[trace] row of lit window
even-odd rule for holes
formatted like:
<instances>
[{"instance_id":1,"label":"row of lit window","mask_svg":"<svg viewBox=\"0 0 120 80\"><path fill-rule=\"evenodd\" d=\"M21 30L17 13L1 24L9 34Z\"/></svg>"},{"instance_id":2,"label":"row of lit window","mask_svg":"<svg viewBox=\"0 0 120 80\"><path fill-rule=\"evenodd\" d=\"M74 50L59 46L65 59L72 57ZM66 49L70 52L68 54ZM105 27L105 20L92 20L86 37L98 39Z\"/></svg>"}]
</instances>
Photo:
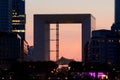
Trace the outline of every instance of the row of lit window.
<instances>
[{"instance_id":1,"label":"row of lit window","mask_svg":"<svg viewBox=\"0 0 120 80\"><path fill-rule=\"evenodd\" d=\"M12 32L25 32L25 30L12 30Z\"/></svg>"},{"instance_id":2,"label":"row of lit window","mask_svg":"<svg viewBox=\"0 0 120 80\"><path fill-rule=\"evenodd\" d=\"M93 40L93 42L99 43L100 42L105 42L105 40ZM108 42L119 42L120 44L120 40L108 40Z\"/></svg>"},{"instance_id":3,"label":"row of lit window","mask_svg":"<svg viewBox=\"0 0 120 80\"><path fill-rule=\"evenodd\" d=\"M25 17L25 15L16 15L18 16L14 15L11 17L18 17L16 18L21 17Z\"/></svg>"},{"instance_id":4,"label":"row of lit window","mask_svg":"<svg viewBox=\"0 0 120 80\"><path fill-rule=\"evenodd\" d=\"M12 20L12 22L21 22L21 20Z\"/></svg>"},{"instance_id":5,"label":"row of lit window","mask_svg":"<svg viewBox=\"0 0 120 80\"><path fill-rule=\"evenodd\" d=\"M115 32L120 32L120 30L115 30Z\"/></svg>"},{"instance_id":6,"label":"row of lit window","mask_svg":"<svg viewBox=\"0 0 120 80\"><path fill-rule=\"evenodd\" d=\"M14 12L11 14L16 15L17 15L17 12Z\"/></svg>"},{"instance_id":7,"label":"row of lit window","mask_svg":"<svg viewBox=\"0 0 120 80\"><path fill-rule=\"evenodd\" d=\"M12 25L25 25L25 23L12 23Z\"/></svg>"},{"instance_id":8,"label":"row of lit window","mask_svg":"<svg viewBox=\"0 0 120 80\"><path fill-rule=\"evenodd\" d=\"M12 22L26 22L23 20L12 20Z\"/></svg>"}]
</instances>

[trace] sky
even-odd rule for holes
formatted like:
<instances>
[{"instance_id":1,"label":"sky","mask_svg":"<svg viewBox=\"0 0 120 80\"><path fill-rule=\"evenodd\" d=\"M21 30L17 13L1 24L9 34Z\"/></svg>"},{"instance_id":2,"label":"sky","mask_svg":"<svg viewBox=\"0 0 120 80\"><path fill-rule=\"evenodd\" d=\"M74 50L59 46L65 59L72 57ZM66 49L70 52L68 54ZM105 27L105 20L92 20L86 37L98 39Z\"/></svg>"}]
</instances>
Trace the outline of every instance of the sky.
<instances>
[{"instance_id":1,"label":"sky","mask_svg":"<svg viewBox=\"0 0 120 80\"><path fill-rule=\"evenodd\" d=\"M114 0L26 0L26 40L28 41L29 45L33 45L33 24L34 26L33 19L33 15L36 14L82 14L89 13L93 15L96 19L96 30L101 29L111 29L111 27L114 22ZM67 58L72 58L76 60L81 60L81 45L77 45L80 44L81 44L81 36L80 38L81 33L81 29L80 24L60 24L60 57L63 56ZM54 61L55 57L55 53L51 53L52 58ZM51 24L51 26L55 27L55 24ZM53 45L55 44L51 42L52 46ZM52 47L54 49L55 47L56 46ZM51 32L52 34L55 32ZM54 37L53 35L52 37Z\"/></svg>"}]
</instances>

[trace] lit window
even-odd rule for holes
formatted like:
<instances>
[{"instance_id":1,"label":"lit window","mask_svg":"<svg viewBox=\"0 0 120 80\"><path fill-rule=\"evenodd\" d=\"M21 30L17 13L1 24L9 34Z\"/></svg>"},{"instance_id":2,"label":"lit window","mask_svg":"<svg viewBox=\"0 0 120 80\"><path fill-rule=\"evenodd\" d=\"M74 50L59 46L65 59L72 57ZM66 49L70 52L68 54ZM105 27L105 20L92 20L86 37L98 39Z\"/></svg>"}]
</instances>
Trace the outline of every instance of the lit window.
<instances>
[{"instance_id":1,"label":"lit window","mask_svg":"<svg viewBox=\"0 0 120 80\"><path fill-rule=\"evenodd\" d=\"M120 39L119 42L120 44Z\"/></svg>"},{"instance_id":2,"label":"lit window","mask_svg":"<svg viewBox=\"0 0 120 80\"><path fill-rule=\"evenodd\" d=\"M111 40L108 40L108 42L111 42Z\"/></svg>"},{"instance_id":3,"label":"lit window","mask_svg":"<svg viewBox=\"0 0 120 80\"><path fill-rule=\"evenodd\" d=\"M19 17L25 17L25 15L19 15Z\"/></svg>"},{"instance_id":4,"label":"lit window","mask_svg":"<svg viewBox=\"0 0 120 80\"><path fill-rule=\"evenodd\" d=\"M111 42L114 42L114 40L111 40Z\"/></svg>"},{"instance_id":5,"label":"lit window","mask_svg":"<svg viewBox=\"0 0 120 80\"><path fill-rule=\"evenodd\" d=\"M25 15L17 15L19 16L14 15L11 17L19 17L17 18L21 17L25 17ZM14 12L13 14L15 14Z\"/></svg>"},{"instance_id":6,"label":"lit window","mask_svg":"<svg viewBox=\"0 0 120 80\"><path fill-rule=\"evenodd\" d=\"M12 20L12 22L22 22L19 20Z\"/></svg>"},{"instance_id":7,"label":"lit window","mask_svg":"<svg viewBox=\"0 0 120 80\"><path fill-rule=\"evenodd\" d=\"M25 32L25 30L12 30L12 32Z\"/></svg>"},{"instance_id":8,"label":"lit window","mask_svg":"<svg viewBox=\"0 0 120 80\"><path fill-rule=\"evenodd\" d=\"M20 23L12 23L12 25L20 25Z\"/></svg>"}]
</instances>

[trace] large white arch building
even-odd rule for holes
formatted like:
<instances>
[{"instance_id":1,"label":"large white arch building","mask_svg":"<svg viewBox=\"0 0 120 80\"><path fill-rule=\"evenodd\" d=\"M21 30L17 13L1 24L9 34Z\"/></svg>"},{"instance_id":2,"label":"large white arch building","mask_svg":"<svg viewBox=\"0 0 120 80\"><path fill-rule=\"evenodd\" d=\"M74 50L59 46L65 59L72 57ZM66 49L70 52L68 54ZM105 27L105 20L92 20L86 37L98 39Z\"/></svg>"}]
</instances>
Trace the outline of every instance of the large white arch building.
<instances>
[{"instance_id":1,"label":"large white arch building","mask_svg":"<svg viewBox=\"0 0 120 80\"><path fill-rule=\"evenodd\" d=\"M50 40L49 42L50 36L50 23L81 23L82 25L82 61L84 61L84 47L86 43L90 40L91 36L91 31L94 30L96 25L95 24L95 18L90 14L35 14L34 17L34 49L33 60L36 61L49 61L50 59Z\"/></svg>"}]
</instances>

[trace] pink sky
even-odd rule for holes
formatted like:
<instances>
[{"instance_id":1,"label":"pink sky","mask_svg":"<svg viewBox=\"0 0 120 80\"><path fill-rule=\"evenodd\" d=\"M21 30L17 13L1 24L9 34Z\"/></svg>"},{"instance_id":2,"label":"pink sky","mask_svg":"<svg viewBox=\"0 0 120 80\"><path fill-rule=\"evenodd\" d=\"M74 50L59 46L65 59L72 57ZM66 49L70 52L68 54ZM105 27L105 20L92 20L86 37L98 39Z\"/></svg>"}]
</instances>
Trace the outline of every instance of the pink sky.
<instances>
[{"instance_id":1,"label":"pink sky","mask_svg":"<svg viewBox=\"0 0 120 80\"><path fill-rule=\"evenodd\" d=\"M26 26L26 40L28 41L29 45L33 45L33 14L66 14L76 14L91 13L96 19L96 29L110 29L111 26L114 21L114 0L26 0L26 15L27 13L26 19L27 17ZM78 36L82 35L80 33L80 29L78 24L71 25L69 24L65 25L61 24L60 33L60 56L64 56L68 58L72 58L76 60L81 60L81 55L80 46L82 46L77 44L81 44L80 37ZM52 59L55 59L54 54L56 53L50 53L52 54Z\"/></svg>"}]
</instances>

